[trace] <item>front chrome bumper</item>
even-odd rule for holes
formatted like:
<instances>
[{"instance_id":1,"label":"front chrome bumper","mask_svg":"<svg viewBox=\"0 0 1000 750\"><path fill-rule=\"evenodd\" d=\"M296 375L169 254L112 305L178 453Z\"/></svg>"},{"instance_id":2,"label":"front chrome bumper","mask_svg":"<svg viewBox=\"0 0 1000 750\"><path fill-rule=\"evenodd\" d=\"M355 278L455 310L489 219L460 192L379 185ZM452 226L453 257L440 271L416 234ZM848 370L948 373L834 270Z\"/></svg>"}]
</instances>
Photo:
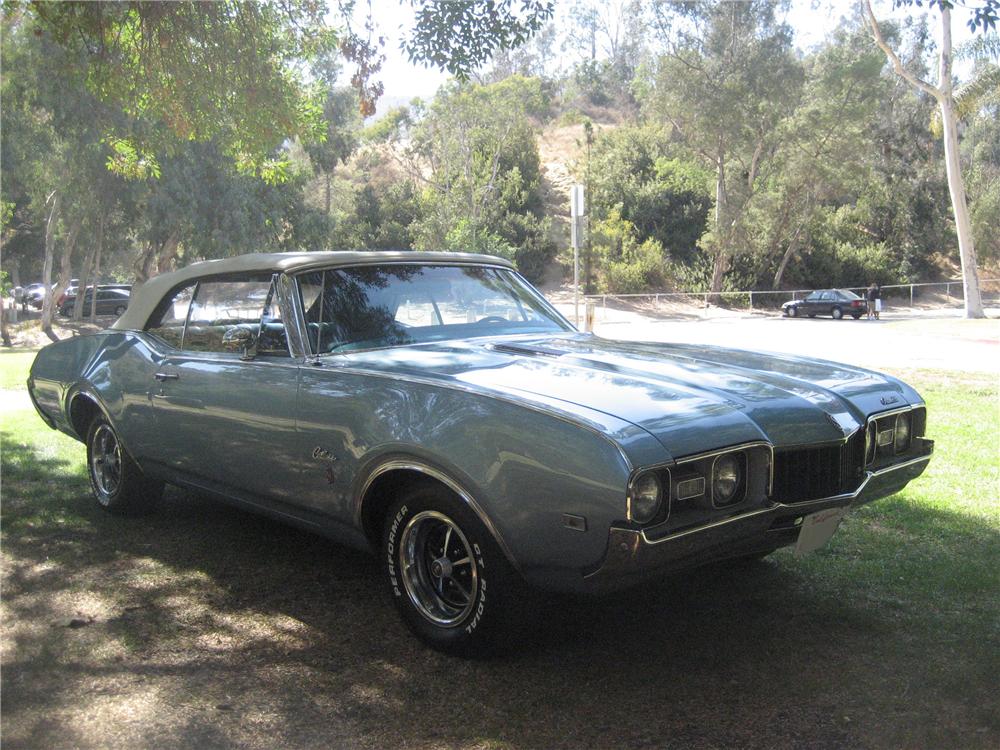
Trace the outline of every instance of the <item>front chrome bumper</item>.
<instances>
[{"instance_id":1,"label":"front chrome bumper","mask_svg":"<svg viewBox=\"0 0 1000 750\"><path fill-rule=\"evenodd\" d=\"M774 504L654 539L649 539L643 531L613 526L610 531L607 552L599 567L584 575L584 588L595 593L622 589L641 580L682 568L774 549L796 543L803 517L811 513L836 507L856 507L898 492L924 471L933 454L933 441L918 438L920 455L895 465L867 472L860 486L851 493L794 504Z\"/></svg>"}]
</instances>

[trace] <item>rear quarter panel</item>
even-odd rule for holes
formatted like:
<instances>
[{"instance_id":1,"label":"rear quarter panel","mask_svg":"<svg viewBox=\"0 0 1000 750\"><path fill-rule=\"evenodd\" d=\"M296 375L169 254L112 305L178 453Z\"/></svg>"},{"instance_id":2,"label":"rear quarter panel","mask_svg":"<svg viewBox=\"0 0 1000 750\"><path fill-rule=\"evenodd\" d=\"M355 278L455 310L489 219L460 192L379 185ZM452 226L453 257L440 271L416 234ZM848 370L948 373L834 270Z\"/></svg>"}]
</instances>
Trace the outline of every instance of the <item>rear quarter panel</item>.
<instances>
[{"instance_id":1,"label":"rear quarter panel","mask_svg":"<svg viewBox=\"0 0 1000 750\"><path fill-rule=\"evenodd\" d=\"M132 455L138 458L143 445L153 433L152 414L149 398L149 386L155 366L155 354L137 335L123 332L107 331L95 335L75 337L56 342L42 349L36 357L29 375L29 390L38 408L57 428L75 438L82 440L86 435L78 435L70 419L72 400L83 393L97 402L115 426Z\"/></svg>"}]
</instances>

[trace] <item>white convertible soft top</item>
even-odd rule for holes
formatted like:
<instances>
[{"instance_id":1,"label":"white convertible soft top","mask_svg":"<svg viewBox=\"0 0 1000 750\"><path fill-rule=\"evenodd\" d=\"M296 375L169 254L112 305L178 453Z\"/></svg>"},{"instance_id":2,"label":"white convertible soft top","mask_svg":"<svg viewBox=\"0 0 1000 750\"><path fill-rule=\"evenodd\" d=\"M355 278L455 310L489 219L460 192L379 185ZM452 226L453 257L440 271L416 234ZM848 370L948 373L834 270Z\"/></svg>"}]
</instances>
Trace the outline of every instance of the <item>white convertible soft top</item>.
<instances>
[{"instance_id":1,"label":"white convertible soft top","mask_svg":"<svg viewBox=\"0 0 1000 750\"><path fill-rule=\"evenodd\" d=\"M381 263L450 264L481 264L514 268L509 261L497 257L474 254L445 252L389 251L318 251L312 252L246 254L227 258L198 262L175 271L156 276L133 289L127 311L110 327L122 330L141 330L165 294L177 286L202 277L244 272L296 272L319 268L330 268Z\"/></svg>"}]
</instances>

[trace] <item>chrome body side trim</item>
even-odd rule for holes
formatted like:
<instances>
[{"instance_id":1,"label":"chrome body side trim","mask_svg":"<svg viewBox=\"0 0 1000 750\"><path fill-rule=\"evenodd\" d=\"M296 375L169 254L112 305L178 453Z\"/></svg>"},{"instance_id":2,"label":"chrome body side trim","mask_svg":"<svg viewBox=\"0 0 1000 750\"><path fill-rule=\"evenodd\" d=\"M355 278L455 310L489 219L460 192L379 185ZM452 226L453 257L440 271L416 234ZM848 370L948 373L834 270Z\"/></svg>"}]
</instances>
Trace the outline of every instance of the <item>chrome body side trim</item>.
<instances>
[{"instance_id":1,"label":"chrome body side trim","mask_svg":"<svg viewBox=\"0 0 1000 750\"><path fill-rule=\"evenodd\" d=\"M441 482L472 510L489 532L513 567L520 572L521 569L501 534L483 508L463 486L441 471L422 462L409 459L392 459L377 466L369 475L353 500L353 515L355 526L361 530L364 501L370 488L378 477L393 470L406 470L418 472Z\"/></svg>"}]
</instances>

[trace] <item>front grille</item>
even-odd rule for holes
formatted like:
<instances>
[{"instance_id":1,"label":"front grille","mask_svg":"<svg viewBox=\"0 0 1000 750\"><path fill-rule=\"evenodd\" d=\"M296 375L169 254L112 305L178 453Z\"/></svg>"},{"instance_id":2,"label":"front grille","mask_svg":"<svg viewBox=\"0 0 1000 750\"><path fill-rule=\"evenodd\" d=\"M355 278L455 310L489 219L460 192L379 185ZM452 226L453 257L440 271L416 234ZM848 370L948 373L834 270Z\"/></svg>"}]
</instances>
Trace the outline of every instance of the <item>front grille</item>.
<instances>
[{"instance_id":1,"label":"front grille","mask_svg":"<svg viewBox=\"0 0 1000 750\"><path fill-rule=\"evenodd\" d=\"M860 485L864 472L865 430L859 430L845 443L775 450L772 499L781 503L797 503L852 492Z\"/></svg>"}]
</instances>

